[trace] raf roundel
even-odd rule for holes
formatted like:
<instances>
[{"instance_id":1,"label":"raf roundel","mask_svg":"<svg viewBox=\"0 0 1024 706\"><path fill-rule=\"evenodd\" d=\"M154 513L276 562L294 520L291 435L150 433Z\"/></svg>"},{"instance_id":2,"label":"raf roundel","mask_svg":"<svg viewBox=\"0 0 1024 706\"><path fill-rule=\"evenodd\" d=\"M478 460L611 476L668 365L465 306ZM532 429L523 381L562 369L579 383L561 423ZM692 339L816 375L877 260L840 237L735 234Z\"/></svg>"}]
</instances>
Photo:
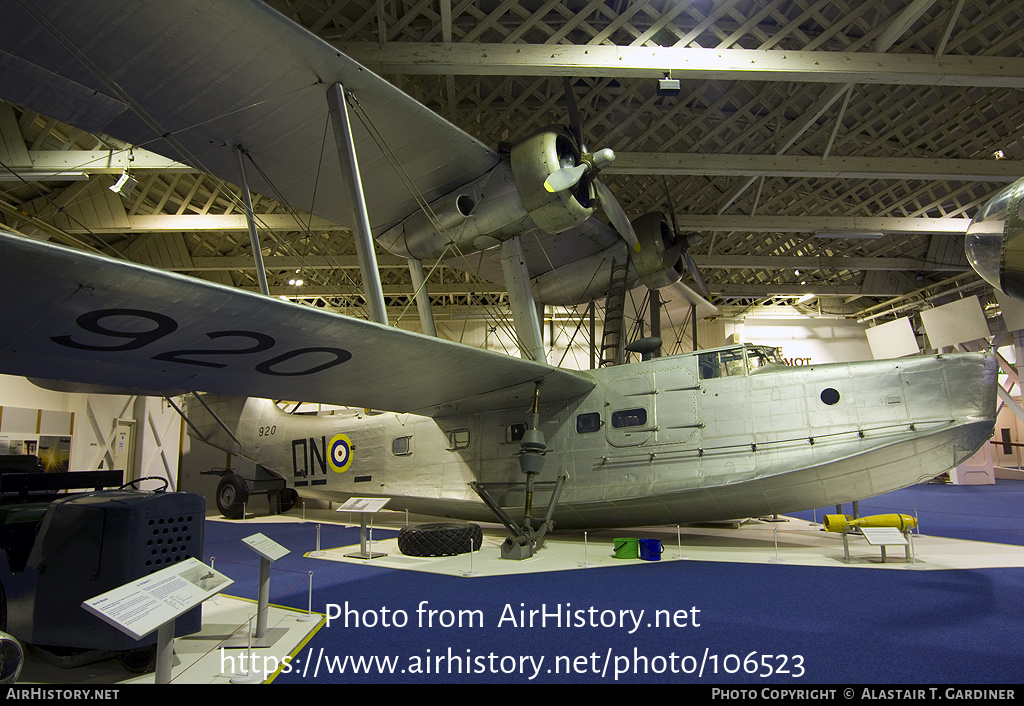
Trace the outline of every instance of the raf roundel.
<instances>
[{"instance_id":1,"label":"raf roundel","mask_svg":"<svg viewBox=\"0 0 1024 706\"><path fill-rule=\"evenodd\" d=\"M331 470L337 473L343 473L350 467L352 459L352 444L350 438L343 434L337 434L331 439L329 450L329 463Z\"/></svg>"}]
</instances>

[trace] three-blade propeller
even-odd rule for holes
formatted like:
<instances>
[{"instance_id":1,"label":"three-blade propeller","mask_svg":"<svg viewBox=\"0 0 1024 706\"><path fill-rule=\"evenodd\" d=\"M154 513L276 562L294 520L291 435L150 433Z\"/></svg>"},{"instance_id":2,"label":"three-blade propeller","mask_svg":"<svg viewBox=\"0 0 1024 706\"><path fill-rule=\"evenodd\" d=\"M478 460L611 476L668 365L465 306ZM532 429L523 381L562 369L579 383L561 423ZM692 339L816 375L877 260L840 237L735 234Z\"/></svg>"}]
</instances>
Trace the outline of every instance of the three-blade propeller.
<instances>
[{"instance_id":1,"label":"three-blade propeller","mask_svg":"<svg viewBox=\"0 0 1024 706\"><path fill-rule=\"evenodd\" d=\"M628 216L608 187L598 177L598 172L614 163L614 152L607 148L591 153L587 151L583 138L581 121L570 79L566 76L563 80L571 133L581 154L577 163L555 170L544 182L545 189L552 193L580 187L588 190L592 184L594 194L617 232L634 250L640 251L639 242ZM663 260L666 267L673 267L682 258L701 295L706 299L711 295L709 289L689 250L690 246L700 242L699 236L686 236L680 234L666 180L666 194L675 243L665 249Z\"/></svg>"},{"instance_id":2,"label":"three-blade propeller","mask_svg":"<svg viewBox=\"0 0 1024 706\"><path fill-rule=\"evenodd\" d=\"M545 180L544 186L547 191L554 193L580 186L587 190L593 184L595 195L616 231L635 250L639 250L638 239L627 215L610 190L598 178L599 171L614 163L615 155L611 149L605 148L592 153L587 151L583 138L581 121L570 79L565 77L563 82L572 135L581 154L576 164L558 169Z\"/></svg>"},{"instance_id":3,"label":"three-blade propeller","mask_svg":"<svg viewBox=\"0 0 1024 706\"><path fill-rule=\"evenodd\" d=\"M663 180L666 194L667 206L669 211L673 232L676 238L676 244L666 250L665 257L666 264L674 263L681 254L688 270L698 288L699 293L707 300L710 296L710 291L701 273L689 251L690 246L700 242L700 236L688 236L680 235L670 191L667 180Z\"/></svg>"}]
</instances>

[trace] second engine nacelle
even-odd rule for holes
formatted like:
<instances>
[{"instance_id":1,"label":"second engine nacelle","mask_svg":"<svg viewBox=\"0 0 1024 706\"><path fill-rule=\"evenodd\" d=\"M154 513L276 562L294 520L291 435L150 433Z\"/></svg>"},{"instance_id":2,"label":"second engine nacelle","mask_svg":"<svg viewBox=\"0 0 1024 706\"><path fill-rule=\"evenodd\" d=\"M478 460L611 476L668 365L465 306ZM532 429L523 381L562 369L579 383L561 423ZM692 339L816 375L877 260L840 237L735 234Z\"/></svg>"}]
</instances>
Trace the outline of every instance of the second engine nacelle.
<instances>
[{"instance_id":1,"label":"second engine nacelle","mask_svg":"<svg viewBox=\"0 0 1024 706\"><path fill-rule=\"evenodd\" d=\"M639 250L634 249L631 255L633 263L637 273L645 285L650 289L659 289L679 281L682 275L681 250L677 242L677 236L672 230L663 214L659 213L648 213L633 221L632 225L638 238Z\"/></svg>"},{"instance_id":2,"label":"second engine nacelle","mask_svg":"<svg viewBox=\"0 0 1024 706\"><path fill-rule=\"evenodd\" d=\"M617 272L616 267L626 263L626 287L631 288L641 283L652 289L659 289L678 282L682 275L681 247L662 213L649 213L632 222L640 246L639 250L630 248L624 240L620 240L604 251L540 275L533 280L533 291L535 299L542 304L569 306L605 297Z\"/></svg>"}]
</instances>

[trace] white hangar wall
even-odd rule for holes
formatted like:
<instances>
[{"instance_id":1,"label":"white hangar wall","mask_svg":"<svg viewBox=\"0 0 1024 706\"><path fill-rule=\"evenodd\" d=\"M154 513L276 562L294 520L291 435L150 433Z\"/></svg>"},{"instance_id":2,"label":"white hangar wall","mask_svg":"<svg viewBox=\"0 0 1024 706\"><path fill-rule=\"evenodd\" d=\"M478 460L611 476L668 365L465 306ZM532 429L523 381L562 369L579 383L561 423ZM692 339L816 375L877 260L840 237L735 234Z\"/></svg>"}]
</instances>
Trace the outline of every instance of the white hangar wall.
<instances>
[{"instance_id":1,"label":"white hangar wall","mask_svg":"<svg viewBox=\"0 0 1024 706\"><path fill-rule=\"evenodd\" d=\"M39 442L44 438L57 436L71 438L67 464L70 470L123 470L125 480L148 477L167 478L171 490L177 490L181 432L181 419L164 399L138 396L64 393L43 389L20 377L0 375L0 445L22 442ZM148 482L142 488L160 487L156 483ZM58 420L58 426L46 423L48 419ZM26 449L22 446L17 449L24 453Z\"/></svg>"}]
</instances>

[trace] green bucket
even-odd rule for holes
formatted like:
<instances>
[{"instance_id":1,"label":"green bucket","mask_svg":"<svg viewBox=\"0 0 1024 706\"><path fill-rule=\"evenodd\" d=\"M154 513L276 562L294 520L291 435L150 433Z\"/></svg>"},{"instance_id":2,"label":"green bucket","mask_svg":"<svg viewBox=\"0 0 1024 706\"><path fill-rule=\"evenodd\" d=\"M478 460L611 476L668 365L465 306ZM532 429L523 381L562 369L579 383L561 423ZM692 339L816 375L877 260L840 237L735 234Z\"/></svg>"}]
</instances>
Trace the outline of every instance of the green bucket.
<instances>
[{"instance_id":1,"label":"green bucket","mask_svg":"<svg viewBox=\"0 0 1024 706\"><path fill-rule=\"evenodd\" d=\"M614 538L614 557L618 559L634 559L639 558L639 538Z\"/></svg>"}]
</instances>

